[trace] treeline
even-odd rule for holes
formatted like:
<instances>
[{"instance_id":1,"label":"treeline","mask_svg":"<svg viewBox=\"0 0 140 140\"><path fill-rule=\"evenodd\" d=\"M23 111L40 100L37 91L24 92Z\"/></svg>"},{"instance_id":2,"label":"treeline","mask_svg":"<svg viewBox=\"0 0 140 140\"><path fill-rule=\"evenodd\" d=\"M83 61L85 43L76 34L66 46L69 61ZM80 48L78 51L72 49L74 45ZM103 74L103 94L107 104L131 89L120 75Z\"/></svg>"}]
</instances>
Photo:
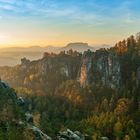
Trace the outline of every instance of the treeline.
<instances>
[{"instance_id":1,"label":"treeline","mask_svg":"<svg viewBox=\"0 0 140 140\"><path fill-rule=\"evenodd\" d=\"M113 89L110 87L100 84L96 84L98 85L92 83L82 87L75 77L76 77L77 73L75 74L80 65L81 54L71 51L67 54L64 52L62 52L58 55L45 53L43 59L45 62L45 59L49 60L47 64L43 63L48 72L46 78L42 73L44 69L41 68L42 60L38 62L35 61L30 63L33 66L28 69L28 65L22 65L22 70L20 65L15 68L8 68L1 69L1 73L5 73L4 77L14 85L15 85L18 96L22 96L27 99L30 104L29 107L30 112L33 114L35 124L44 132L50 136L55 137L58 132L67 128L74 130L79 130L84 134L88 135L90 139L97 140L102 136L105 136L112 140L140 140L140 72L140 37L139 33L136 37L132 36L125 40L119 42L113 47L109 49L101 49L97 51L100 55L103 52L112 52L118 55L121 66L121 75L122 79L120 87L117 89ZM63 66L68 66L70 71L67 71L67 68L63 69L59 69ZM48 68L48 63L53 69L54 70ZM39 67L41 71L37 71ZM88 54L93 53L89 51ZM97 83L101 83L98 80ZM67 72L69 74L67 77ZM94 72L92 75L94 76Z\"/></svg>"}]
</instances>

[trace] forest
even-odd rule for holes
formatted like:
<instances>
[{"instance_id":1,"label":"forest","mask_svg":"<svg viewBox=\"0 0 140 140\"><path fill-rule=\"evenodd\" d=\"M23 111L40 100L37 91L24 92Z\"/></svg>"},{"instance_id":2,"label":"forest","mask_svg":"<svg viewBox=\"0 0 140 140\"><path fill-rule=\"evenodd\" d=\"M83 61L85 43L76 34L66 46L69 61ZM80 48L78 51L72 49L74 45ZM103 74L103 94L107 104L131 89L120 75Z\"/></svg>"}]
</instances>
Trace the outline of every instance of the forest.
<instances>
[{"instance_id":1,"label":"forest","mask_svg":"<svg viewBox=\"0 0 140 140\"><path fill-rule=\"evenodd\" d=\"M69 129L73 131L77 130L86 135L88 140L100 140L102 136L112 140L140 140L140 35L135 36L131 36L123 41L119 41L115 46L107 49L103 48L93 52L89 50L83 53L83 54L76 51L70 50L66 52L64 50L58 54L44 52L43 57L40 59L35 61L31 61L25 58L21 59L21 64L11 67L10 66L0 67L0 73L1 79L8 83L12 88L4 89L0 87L0 140L37 140L32 133L28 132L25 124L20 126L17 124L25 117L23 112L27 111L33 114L33 123L46 134L55 139L59 132ZM26 101L25 110L26 111L21 111L20 107L9 95L9 93L17 93L17 98L22 97Z\"/></svg>"}]
</instances>

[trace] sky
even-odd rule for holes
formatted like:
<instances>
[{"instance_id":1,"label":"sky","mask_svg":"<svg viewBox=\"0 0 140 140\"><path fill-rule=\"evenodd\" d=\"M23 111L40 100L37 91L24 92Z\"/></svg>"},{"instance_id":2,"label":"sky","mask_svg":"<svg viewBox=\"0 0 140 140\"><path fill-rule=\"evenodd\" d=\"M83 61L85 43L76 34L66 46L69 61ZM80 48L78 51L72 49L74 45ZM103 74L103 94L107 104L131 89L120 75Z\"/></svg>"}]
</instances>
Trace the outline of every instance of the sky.
<instances>
[{"instance_id":1,"label":"sky","mask_svg":"<svg viewBox=\"0 0 140 140\"><path fill-rule=\"evenodd\" d=\"M117 42L125 38L140 31L140 10L139 6L140 4L140 0L0 0L0 47L19 46L29 46L36 45L45 46L49 45L58 46L63 46L70 42L86 42L92 45L102 44L106 44L113 45Z\"/></svg>"}]
</instances>

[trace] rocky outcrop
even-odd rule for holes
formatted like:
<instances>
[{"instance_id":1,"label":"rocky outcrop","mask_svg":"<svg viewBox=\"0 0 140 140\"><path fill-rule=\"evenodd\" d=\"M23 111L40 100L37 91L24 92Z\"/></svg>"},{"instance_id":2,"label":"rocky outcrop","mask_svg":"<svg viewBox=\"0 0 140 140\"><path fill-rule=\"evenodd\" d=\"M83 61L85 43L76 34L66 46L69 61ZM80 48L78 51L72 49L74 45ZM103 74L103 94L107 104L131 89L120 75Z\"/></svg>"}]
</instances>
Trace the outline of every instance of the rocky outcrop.
<instances>
[{"instance_id":1,"label":"rocky outcrop","mask_svg":"<svg viewBox=\"0 0 140 140\"><path fill-rule=\"evenodd\" d=\"M2 90L8 91L7 92L6 94L5 92L5 97L8 93L8 95L11 99L13 103L14 101L14 104L19 106L21 111L20 112L24 113L25 117L25 120L24 120L21 118L20 120L11 120L11 122L13 121L17 124L16 125L22 126L21 125L26 127L26 129L31 130L31 131L34 135L35 136L35 140L51 140L53 139L44 133L38 128L34 125L33 120L33 115L28 112L28 108L25 100L21 97L17 97L16 93L13 91L9 89L11 89L4 81L3 83L0 79L0 95ZM7 128L8 130L8 125Z\"/></svg>"},{"instance_id":2,"label":"rocky outcrop","mask_svg":"<svg viewBox=\"0 0 140 140\"><path fill-rule=\"evenodd\" d=\"M57 137L58 140L85 140L85 136L78 131L76 131L74 132L69 129L65 130L67 131L60 132L58 136Z\"/></svg>"},{"instance_id":3,"label":"rocky outcrop","mask_svg":"<svg viewBox=\"0 0 140 140\"><path fill-rule=\"evenodd\" d=\"M82 62L82 64L80 72L80 84L83 86L85 86L92 83L95 84L100 84L108 86L112 88L117 88L120 86L121 78L121 68L120 64L119 57L118 55L111 52L109 52L105 50L99 50L101 51L97 51L94 53L90 54L87 52L83 55Z\"/></svg>"},{"instance_id":4,"label":"rocky outcrop","mask_svg":"<svg viewBox=\"0 0 140 140\"><path fill-rule=\"evenodd\" d=\"M20 126L24 126L27 131L32 133L34 136L34 140L52 140L52 138L43 132L37 127L34 124L33 115L29 112L28 107L28 105L25 99L21 97L18 97L14 91L15 90L11 90L12 89L8 86L10 85L5 84L5 82L0 81L0 92L2 89L6 89L8 91L10 90L10 92L6 93L4 93L5 95L8 94L8 97L10 97L14 103L15 105L19 106L22 113L25 116L23 120L23 118L19 118L19 120L10 120L15 122L13 123L15 123L17 127ZM58 140L84 140L89 139L89 136L85 134L85 135L78 131L73 131L69 129L67 129L67 130L59 132L59 133L55 139ZM108 140L108 138L106 137L100 137L99 140ZM8 129L8 126L6 126L6 129ZM1 95L1 91L0 93ZM6 131L5 132L6 134Z\"/></svg>"},{"instance_id":5,"label":"rocky outcrop","mask_svg":"<svg viewBox=\"0 0 140 140\"><path fill-rule=\"evenodd\" d=\"M30 131L34 136L35 140L52 140L52 138L46 134L42 132L39 128L34 125L33 116L29 111L27 107L25 111L25 106L28 106L26 105L26 101L25 99L21 97L17 97L16 93L13 91L12 91L8 93L7 92L8 96L10 96L12 100L16 105L20 106L21 112L24 113L25 117L25 119L22 119L22 118L18 121L19 120L14 120L15 124L16 122L17 127L20 126L25 126L29 133ZM60 132L56 139L61 140L85 140L85 136L78 131L76 131L74 132L69 129L65 130L67 131ZM0 92L3 89L9 89L9 90L11 89L8 85L1 81L0 82ZM13 121L12 119L11 121ZM8 126L7 127L8 129Z\"/></svg>"},{"instance_id":6,"label":"rocky outcrop","mask_svg":"<svg viewBox=\"0 0 140 140\"><path fill-rule=\"evenodd\" d=\"M92 60L93 56L91 52L89 50L87 53L86 51L83 55L82 60L81 64L82 63L80 70L80 75L79 79L81 86L85 86L89 84L90 84L90 71L92 68Z\"/></svg>"},{"instance_id":7,"label":"rocky outcrop","mask_svg":"<svg viewBox=\"0 0 140 140\"><path fill-rule=\"evenodd\" d=\"M56 89L59 85L67 80L75 80L79 81L80 85L84 87L88 85L95 85L102 86L102 85L113 88L114 89L118 89L125 86L124 78L125 72L126 71L127 73L127 70L123 71L124 65L124 61L122 64L121 60L121 56L113 50L101 49L95 52L91 52L90 50L87 51L82 54L76 52L72 52L75 54L67 54L63 52L63 53L58 55L54 54L47 54L46 56L39 60L29 62L28 60L24 59L22 60L22 64L14 67L0 67L0 73L1 77L11 85L14 87L24 87L35 90L36 91L41 90L37 88L40 86L42 90L46 89L49 91L54 92L54 86ZM137 68L137 73L135 69L135 71L137 74L137 86L140 82L139 81L140 74L140 68ZM53 89L50 89L52 85L53 85ZM125 61L127 60L122 60Z\"/></svg>"},{"instance_id":8,"label":"rocky outcrop","mask_svg":"<svg viewBox=\"0 0 140 140\"><path fill-rule=\"evenodd\" d=\"M57 137L58 140L88 140L93 138L90 138L86 133L85 135L78 131L74 131L74 133L72 130L68 129L67 130L60 132L59 133ZM109 140L108 137L98 137L97 140Z\"/></svg>"},{"instance_id":9,"label":"rocky outcrop","mask_svg":"<svg viewBox=\"0 0 140 140\"><path fill-rule=\"evenodd\" d=\"M35 140L52 140L52 138L41 131L38 127L34 126L30 125L32 126L28 126L28 130L31 130L35 136L36 137Z\"/></svg>"}]
</instances>

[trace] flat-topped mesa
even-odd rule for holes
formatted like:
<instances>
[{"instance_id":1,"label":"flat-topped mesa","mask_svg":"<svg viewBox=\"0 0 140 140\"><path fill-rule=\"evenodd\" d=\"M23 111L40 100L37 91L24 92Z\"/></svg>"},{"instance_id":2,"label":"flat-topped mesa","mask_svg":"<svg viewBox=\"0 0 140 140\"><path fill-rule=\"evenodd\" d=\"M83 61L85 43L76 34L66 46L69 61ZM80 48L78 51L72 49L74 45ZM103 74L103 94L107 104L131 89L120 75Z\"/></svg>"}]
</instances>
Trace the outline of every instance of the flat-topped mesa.
<instances>
[{"instance_id":1,"label":"flat-topped mesa","mask_svg":"<svg viewBox=\"0 0 140 140\"><path fill-rule=\"evenodd\" d=\"M85 52L83 51L92 50L90 51L95 51L95 48L88 45L90 44L86 43L80 42L76 42L74 43L70 43L65 46L66 47L64 47L60 49L63 50L67 51L73 49L71 50L77 51L83 53Z\"/></svg>"},{"instance_id":2,"label":"flat-topped mesa","mask_svg":"<svg viewBox=\"0 0 140 140\"><path fill-rule=\"evenodd\" d=\"M74 42L76 43L71 43L67 44L67 47L74 47L72 46L82 47L83 46L88 47L88 43L78 42Z\"/></svg>"}]
</instances>

